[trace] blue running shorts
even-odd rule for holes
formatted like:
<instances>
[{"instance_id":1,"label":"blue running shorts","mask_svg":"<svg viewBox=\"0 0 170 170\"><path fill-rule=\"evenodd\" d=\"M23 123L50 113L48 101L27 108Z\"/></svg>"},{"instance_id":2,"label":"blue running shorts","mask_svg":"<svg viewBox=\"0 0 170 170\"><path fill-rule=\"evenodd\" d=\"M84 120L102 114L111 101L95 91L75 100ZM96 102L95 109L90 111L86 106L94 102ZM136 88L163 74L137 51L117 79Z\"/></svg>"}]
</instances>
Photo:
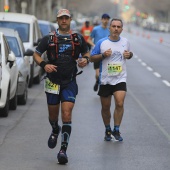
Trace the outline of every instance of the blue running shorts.
<instances>
[{"instance_id":1,"label":"blue running shorts","mask_svg":"<svg viewBox=\"0 0 170 170\"><path fill-rule=\"evenodd\" d=\"M70 102L75 103L76 96L78 93L78 86L76 82L76 80L74 80L70 82L66 85L60 85L60 92L59 94L55 94L49 93L46 92L47 101L48 105L56 105L60 103L61 102Z\"/></svg>"}]
</instances>

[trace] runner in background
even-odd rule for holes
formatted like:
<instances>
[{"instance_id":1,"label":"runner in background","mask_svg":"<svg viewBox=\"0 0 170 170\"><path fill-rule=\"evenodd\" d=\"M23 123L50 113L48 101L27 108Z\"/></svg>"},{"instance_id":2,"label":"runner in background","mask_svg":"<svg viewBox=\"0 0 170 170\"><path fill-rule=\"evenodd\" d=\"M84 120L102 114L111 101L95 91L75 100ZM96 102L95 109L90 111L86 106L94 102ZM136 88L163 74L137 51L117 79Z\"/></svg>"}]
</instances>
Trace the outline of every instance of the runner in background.
<instances>
[{"instance_id":1,"label":"runner in background","mask_svg":"<svg viewBox=\"0 0 170 170\"><path fill-rule=\"evenodd\" d=\"M80 31L84 38L87 43L87 44L89 48L90 51L91 47L91 46L88 42L88 40L93 29L93 26L91 26L89 21L85 21L85 23L81 29Z\"/></svg>"},{"instance_id":2,"label":"runner in background","mask_svg":"<svg viewBox=\"0 0 170 170\"><path fill-rule=\"evenodd\" d=\"M93 48L97 42L101 39L105 37L109 36L110 33L108 27L110 16L107 14L103 14L101 17L101 24L97 26L94 27L90 36L88 40L88 42ZM95 75L95 79L96 79L94 87L94 91L97 91L98 89L99 79L98 81L99 77L99 72L100 62L94 62Z\"/></svg>"}]
</instances>

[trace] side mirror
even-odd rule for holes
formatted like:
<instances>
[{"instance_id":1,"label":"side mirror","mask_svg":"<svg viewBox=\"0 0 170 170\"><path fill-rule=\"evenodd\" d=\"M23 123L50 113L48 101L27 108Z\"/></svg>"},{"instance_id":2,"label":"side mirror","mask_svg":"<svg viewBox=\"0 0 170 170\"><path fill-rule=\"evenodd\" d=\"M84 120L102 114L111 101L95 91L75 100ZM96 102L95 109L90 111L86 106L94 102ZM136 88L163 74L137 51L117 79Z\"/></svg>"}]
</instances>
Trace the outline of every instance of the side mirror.
<instances>
[{"instance_id":1,"label":"side mirror","mask_svg":"<svg viewBox=\"0 0 170 170\"><path fill-rule=\"evenodd\" d=\"M34 51L30 49L26 49L28 50L24 53L24 56L33 56Z\"/></svg>"},{"instance_id":2,"label":"side mirror","mask_svg":"<svg viewBox=\"0 0 170 170\"><path fill-rule=\"evenodd\" d=\"M16 58L13 52L11 50L11 53L9 53L8 59L10 69L12 67L14 62L16 59Z\"/></svg>"}]
</instances>

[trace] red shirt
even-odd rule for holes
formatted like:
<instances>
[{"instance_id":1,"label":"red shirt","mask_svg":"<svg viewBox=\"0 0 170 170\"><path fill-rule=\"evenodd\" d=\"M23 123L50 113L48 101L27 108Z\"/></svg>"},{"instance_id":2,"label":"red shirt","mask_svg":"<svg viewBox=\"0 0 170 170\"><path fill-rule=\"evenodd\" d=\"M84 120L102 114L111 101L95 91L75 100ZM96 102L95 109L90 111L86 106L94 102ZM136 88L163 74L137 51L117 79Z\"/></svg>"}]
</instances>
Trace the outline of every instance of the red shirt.
<instances>
[{"instance_id":1,"label":"red shirt","mask_svg":"<svg viewBox=\"0 0 170 170\"><path fill-rule=\"evenodd\" d=\"M84 26L81 28L81 32L86 42L90 36L91 33L93 29L93 27L91 26L88 27Z\"/></svg>"}]
</instances>

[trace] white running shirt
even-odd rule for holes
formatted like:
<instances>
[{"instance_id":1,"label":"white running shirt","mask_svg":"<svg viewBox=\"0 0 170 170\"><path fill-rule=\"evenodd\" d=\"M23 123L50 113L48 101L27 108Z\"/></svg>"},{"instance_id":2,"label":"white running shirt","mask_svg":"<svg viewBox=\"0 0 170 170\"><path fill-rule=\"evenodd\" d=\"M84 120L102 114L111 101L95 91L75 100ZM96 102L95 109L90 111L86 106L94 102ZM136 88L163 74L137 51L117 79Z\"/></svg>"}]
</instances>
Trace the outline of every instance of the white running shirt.
<instances>
[{"instance_id":1,"label":"white running shirt","mask_svg":"<svg viewBox=\"0 0 170 170\"><path fill-rule=\"evenodd\" d=\"M123 53L125 50L130 51L130 45L129 41L126 38L120 37L121 38L117 41L113 41L108 38L110 37L106 37L98 41L91 53L91 56L95 55L102 54L107 50L110 48L111 48L112 52L111 56L101 60L100 64L100 68L99 82L101 85L105 85L107 84L111 85L115 85L121 82L126 82L127 75L126 64L126 59L124 59L123 54Z\"/></svg>"}]
</instances>

